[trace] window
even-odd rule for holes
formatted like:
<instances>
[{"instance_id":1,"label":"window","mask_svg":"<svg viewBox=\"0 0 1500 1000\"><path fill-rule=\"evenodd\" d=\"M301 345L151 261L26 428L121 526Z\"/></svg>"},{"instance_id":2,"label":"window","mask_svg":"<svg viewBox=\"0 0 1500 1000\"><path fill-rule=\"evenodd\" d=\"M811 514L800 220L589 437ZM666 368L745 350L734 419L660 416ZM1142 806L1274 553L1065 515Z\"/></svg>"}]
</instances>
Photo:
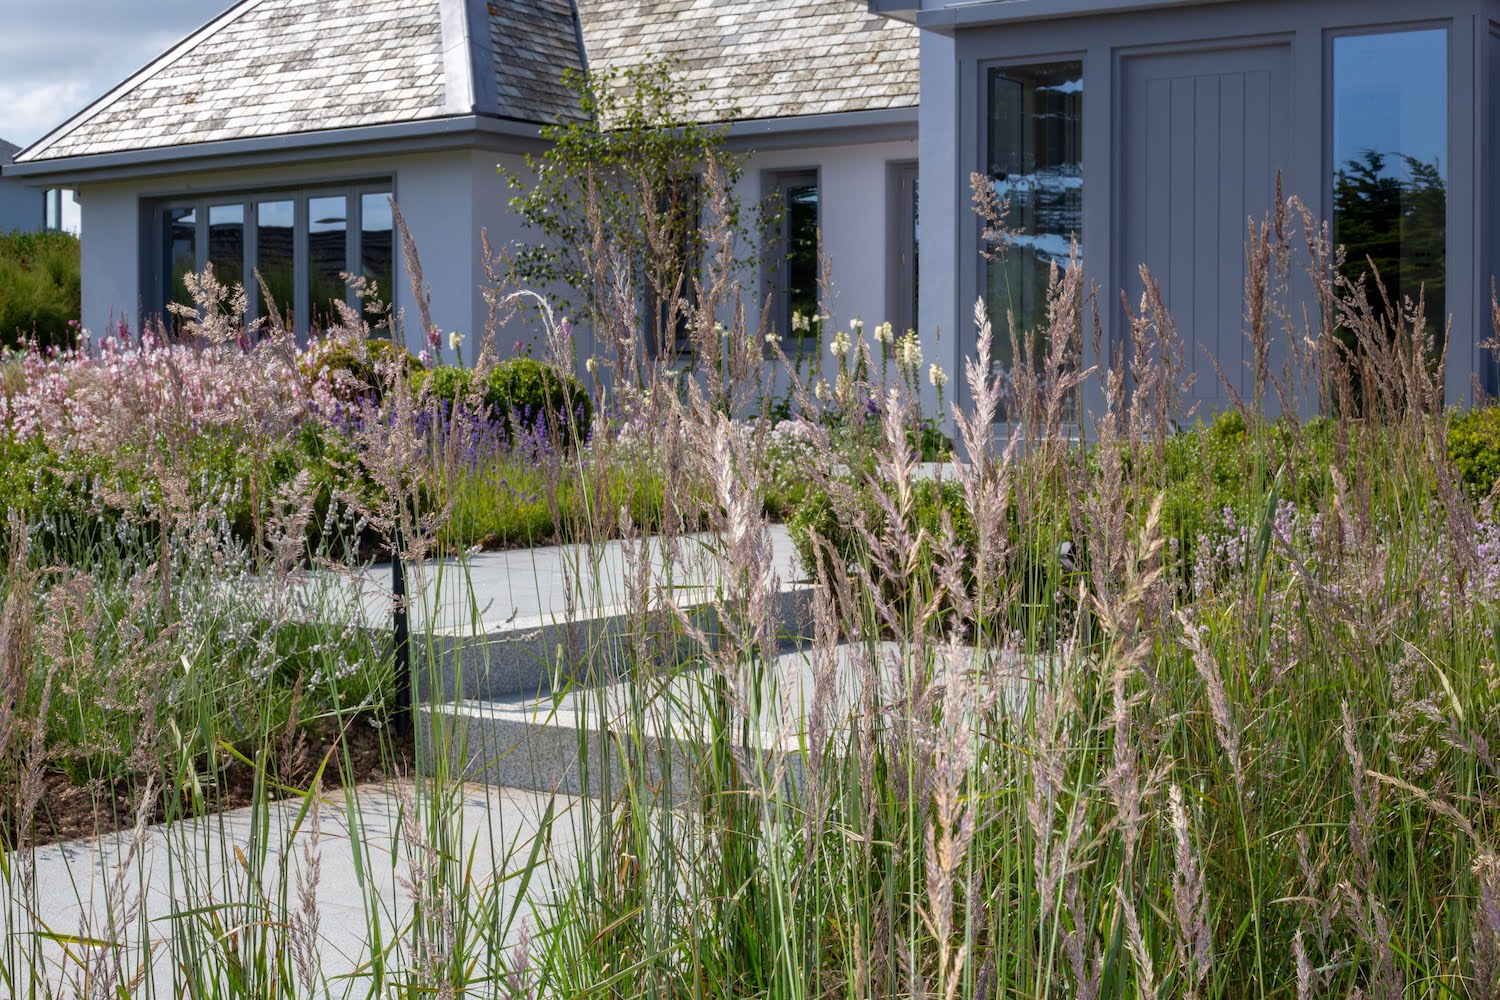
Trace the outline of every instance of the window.
<instances>
[{"instance_id":1,"label":"window","mask_svg":"<svg viewBox=\"0 0 1500 1000\"><path fill-rule=\"evenodd\" d=\"M887 319L898 333L917 328L919 299L919 209L918 164L910 162L893 163L889 168L891 241L887 284L890 299Z\"/></svg>"},{"instance_id":2,"label":"window","mask_svg":"<svg viewBox=\"0 0 1500 1000\"><path fill-rule=\"evenodd\" d=\"M389 195L384 192L362 194L360 214L361 226L360 230L361 266L358 273L374 284L375 295L366 298L366 308L375 307L383 311L393 302L394 282L394 221Z\"/></svg>"},{"instance_id":3,"label":"window","mask_svg":"<svg viewBox=\"0 0 1500 1000\"><path fill-rule=\"evenodd\" d=\"M990 254L983 269L986 301L995 333L991 361L999 371L1010 371L1015 362L1009 322L1013 316L1018 343L1032 336L1030 349L1038 359L1045 354L1047 293L1052 265L1068 266L1072 240L1082 233L1082 125L1083 63L1074 61L990 69L987 84L987 174L1005 210L1003 226L1014 233L1000 253Z\"/></svg>"},{"instance_id":4,"label":"window","mask_svg":"<svg viewBox=\"0 0 1500 1000\"><path fill-rule=\"evenodd\" d=\"M1370 263L1393 300L1425 294L1428 332L1440 340L1446 325L1446 248L1448 113L1448 42L1446 29L1427 29L1392 33L1339 36L1333 40L1333 215L1335 240L1347 248L1346 277L1367 283L1373 303L1379 304Z\"/></svg>"},{"instance_id":5,"label":"window","mask_svg":"<svg viewBox=\"0 0 1500 1000\"><path fill-rule=\"evenodd\" d=\"M308 203L309 220L308 227L309 236L308 279L311 329L318 330L336 323L339 317L334 302L347 302L347 283L343 275L356 270L349 265L348 216L348 198L344 196L311 198Z\"/></svg>"},{"instance_id":6,"label":"window","mask_svg":"<svg viewBox=\"0 0 1500 1000\"><path fill-rule=\"evenodd\" d=\"M164 242L166 271L168 283L165 292L164 304L173 303L192 306L193 301L187 289L185 278L188 273L200 270L198 262L198 210L194 208L176 208L168 210L165 216Z\"/></svg>"},{"instance_id":7,"label":"window","mask_svg":"<svg viewBox=\"0 0 1500 1000\"><path fill-rule=\"evenodd\" d=\"M344 276L360 273L378 282L381 297L389 301L394 279L394 237L387 184L330 190L219 195L190 202L167 202L158 209L162 270L158 284L145 290L145 299L166 313L168 303L193 304L184 277L212 263L219 282L246 285L251 318L276 316L299 332L322 329L337 318L337 301L360 307ZM272 300L268 303L256 280L257 271Z\"/></svg>"},{"instance_id":8,"label":"window","mask_svg":"<svg viewBox=\"0 0 1500 1000\"><path fill-rule=\"evenodd\" d=\"M767 291L771 304L770 321L773 332L783 338L783 348L790 354L817 350L819 299L820 252L819 246L820 198L818 174L814 171L787 172L767 175L768 189L778 211L768 243L767 262Z\"/></svg>"},{"instance_id":9,"label":"window","mask_svg":"<svg viewBox=\"0 0 1500 1000\"><path fill-rule=\"evenodd\" d=\"M65 231L78 235L81 229L81 207L78 201L76 190L52 188L45 191L44 204L44 229L51 231Z\"/></svg>"},{"instance_id":10,"label":"window","mask_svg":"<svg viewBox=\"0 0 1500 1000\"><path fill-rule=\"evenodd\" d=\"M208 209L208 261L212 264L216 281L232 289L235 284L244 284L246 279L245 258L245 205L241 203L210 205Z\"/></svg>"},{"instance_id":11,"label":"window","mask_svg":"<svg viewBox=\"0 0 1500 1000\"><path fill-rule=\"evenodd\" d=\"M255 301L259 303L258 315L268 317L279 315L286 321L295 321L296 283L295 240L295 201L271 200L256 204L256 265L264 291L257 289ZM271 304L265 303L263 297L267 291L271 297Z\"/></svg>"}]
</instances>

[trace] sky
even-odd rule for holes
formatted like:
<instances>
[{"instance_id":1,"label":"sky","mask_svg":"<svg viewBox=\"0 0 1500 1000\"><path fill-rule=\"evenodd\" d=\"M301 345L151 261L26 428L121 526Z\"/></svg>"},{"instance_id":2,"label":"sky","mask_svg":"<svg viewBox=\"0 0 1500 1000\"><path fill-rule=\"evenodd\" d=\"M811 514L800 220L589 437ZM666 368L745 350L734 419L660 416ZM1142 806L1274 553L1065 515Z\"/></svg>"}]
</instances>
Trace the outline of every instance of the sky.
<instances>
[{"instance_id":1,"label":"sky","mask_svg":"<svg viewBox=\"0 0 1500 1000\"><path fill-rule=\"evenodd\" d=\"M38 139L229 6L230 0L0 0L0 137L23 147Z\"/></svg>"}]
</instances>

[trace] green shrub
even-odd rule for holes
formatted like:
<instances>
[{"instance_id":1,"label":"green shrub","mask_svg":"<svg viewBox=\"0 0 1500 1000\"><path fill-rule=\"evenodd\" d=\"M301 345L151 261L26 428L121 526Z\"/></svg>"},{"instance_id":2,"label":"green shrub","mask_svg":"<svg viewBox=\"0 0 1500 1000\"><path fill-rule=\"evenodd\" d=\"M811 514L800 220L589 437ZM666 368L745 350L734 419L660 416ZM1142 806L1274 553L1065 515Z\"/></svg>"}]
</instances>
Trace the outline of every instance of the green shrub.
<instances>
[{"instance_id":1,"label":"green shrub","mask_svg":"<svg viewBox=\"0 0 1500 1000\"><path fill-rule=\"evenodd\" d=\"M440 365L430 370L422 369L414 380L412 388L420 394L425 394L430 398L452 404L468 396L471 391L473 380L473 373L471 369L456 366Z\"/></svg>"},{"instance_id":2,"label":"green shrub","mask_svg":"<svg viewBox=\"0 0 1500 1000\"><path fill-rule=\"evenodd\" d=\"M363 344L331 344L308 363L306 373L309 377L326 380L349 398L371 395L378 399L390 375L382 373L392 361L405 367L405 378L415 386L425 370L416 356L404 347L384 338L371 338Z\"/></svg>"},{"instance_id":3,"label":"green shrub","mask_svg":"<svg viewBox=\"0 0 1500 1000\"><path fill-rule=\"evenodd\" d=\"M556 435L565 446L586 439L592 423L593 411L592 403L584 387L573 377L564 375L553 366L530 358L517 358L500 363L486 373L482 387L484 402L496 419L505 419L509 431L545 426L549 433Z\"/></svg>"},{"instance_id":4,"label":"green shrub","mask_svg":"<svg viewBox=\"0 0 1500 1000\"><path fill-rule=\"evenodd\" d=\"M14 346L33 335L41 345L71 345L81 310L81 279L79 241L74 235L62 232L24 233L0 234L0 346Z\"/></svg>"},{"instance_id":5,"label":"green shrub","mask_svg":"<svg viewBox=\"0 0 1500 1000\"><path fill-rule=\"evenodd\" d=\"M1491 406L1456 415L1451 419L1448 432L1448 455L1461 479L1476 498L1487 496L1500 478L1500 407Z\"/></svg>"},{"instance_id":6,"label":"green shrub","mask_svg":"<svg viewBox=\"0 0 1500 1000\"><path fill-rule=\"evenodd\" d=\"M562 374L552 365L529 358L518 358L499 363L485 374L478 389L483 405L492 419L504 423L508 435L544 428L565 446L587 438L593 415L592 401L578 379ZM452 404L475 393L474 372L465 368L441 365L417 377L415 387L430 398Z\"/></svg>"}]
</instances>

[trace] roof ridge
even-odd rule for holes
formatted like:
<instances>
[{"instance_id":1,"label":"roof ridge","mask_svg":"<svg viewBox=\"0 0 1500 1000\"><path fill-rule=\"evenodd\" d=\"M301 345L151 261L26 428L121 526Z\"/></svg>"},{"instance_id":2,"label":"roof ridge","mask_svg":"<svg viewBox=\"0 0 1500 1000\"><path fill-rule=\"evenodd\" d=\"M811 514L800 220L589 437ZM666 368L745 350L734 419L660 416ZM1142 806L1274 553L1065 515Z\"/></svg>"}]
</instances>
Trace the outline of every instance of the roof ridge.
<instances>
[{"instance_id":1,"label":"roof ridge","mask_svg":"<svg viewBox=\"0 0 1500 1000\"><path fill-rule=\"evenodd\" d=\"M187 36L171 49L152 60L94 101L23 149L15 157L15 163L27 162L34 158L34 153L107 109L161 69L171 64L264 1L260 0L234 0L231 5Z\"/></svg>"}]
</instances>

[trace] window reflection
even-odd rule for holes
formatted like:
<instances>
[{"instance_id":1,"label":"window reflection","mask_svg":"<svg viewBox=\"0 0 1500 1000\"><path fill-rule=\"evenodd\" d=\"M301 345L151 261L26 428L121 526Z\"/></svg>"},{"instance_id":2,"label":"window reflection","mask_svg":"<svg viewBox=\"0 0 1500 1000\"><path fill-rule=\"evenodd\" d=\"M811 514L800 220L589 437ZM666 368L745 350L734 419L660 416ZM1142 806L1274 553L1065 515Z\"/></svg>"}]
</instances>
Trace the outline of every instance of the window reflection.
<instances>
[{"instance_id":1,"label":"window reflection","mask_svg":"<svg viewBox=\"0 0 1500 1000\"><path fill-rule=\"evenodd\" d=\"M817 335L819 326L814 320L819 311L819 191L816 176L794 180L785 185L783 192L785 211L786 288L781 329L788 331L792 337L812 338Z\"/></svg>"},{"instance_id":2,"label":"window reflection","mask_svg":"<svg viewBox=\"0 0 1500 1000\"><path fill-rule=\"evenodd\" d=\"M1072 239L1082 231L1082 63L1076 61L991 69L988 81L988 175L998 198L1007 206L1003 226L1015 234L985 267L985 295L995 333L992 362L999 370L1009 371L1015 361L1009 323L1013 316L1018 342L1034 336L1032 351L1039 359L1045 352L1047 294L1051 266L1067 267Z\"/></svg>"},{"instance_id":3,"label":"window reflection","mask_svg":"<svg viewBox=\"0 0 1500 1000\"><path fill-rule=\"evenodd\" d=\"M257 256L256 265L261 281L270 295L272 305L284 324L289 326L295 324L295 261L294 250L295 228L295 205L292 200L260 202L256 207L257 232L256 237ZM260 316L270 319L274 310L267 306L263 292L257 288Z\"/></svg>"},{"instance_id":4,"label":"window reflection","mask_svg":"<svg viewBox=\"0 0 1500 1000\"><path fill-rule=\"evenodd\" d=\"M208 261L212 264L215 280L230 290L245 282L245 210L243 204L211 205L208 210Z\"/></svg>"},{"instance_id":5,"label":"window reflection","mask_svg":"<svg viewBox=\"0 0 1500 1000\"><path fill-rule=\"evenodd\" d=\"M170 209L166 214L165 225L166 260L169 278L169 302L187 306L194 306L193 300L186 287L186 275L197 272L197 210L190 208ZM170 313L166 318L170 322Z\"/></svg>"},{"instance_id":6,"label":"window reflection","mask_svg":"<svg viewBox=\"0 0 1500 1000\"><path fill-rule=\"evenodd\" d=\"M391 301L394 279L394 224L389 192L365 193L361 198L361 237L360 242L361 274L376 285L376 296L366 297L365 308L374 307L383 312Z\"/></svg>"},{"instance_id":7,"label":"window reflection","mask_svg":"<svg viewBox=\"0 0 1500 1000\"><path fill-rule=\"evenodd\" d=\"M1376 270L1390 297L1416 299L1424 293L1429 332L1440 340L1446 324L1446 166L1448 135L1447 33L1443 28L1395 33L1338 37L1334 42L1333 111L1333 206L1335 239L1347 248L1346 277L1365 284L1373 302L1380 303L1373 279Z\"/></svg>"},{"instance_id":8,"label":"window reflection","mask_svg":"<svg viewBox=\"0 0 1500 1000\"><path fill-rule=\"evenodd\" d=\"M337 321L338 313L335 303L347 301L347 283L343 276L348 270L347 232L348 228L348 197L310 197L308 204L309 259L308 277L311 329L319 330Z\"/></svg>"}]
</instances>

